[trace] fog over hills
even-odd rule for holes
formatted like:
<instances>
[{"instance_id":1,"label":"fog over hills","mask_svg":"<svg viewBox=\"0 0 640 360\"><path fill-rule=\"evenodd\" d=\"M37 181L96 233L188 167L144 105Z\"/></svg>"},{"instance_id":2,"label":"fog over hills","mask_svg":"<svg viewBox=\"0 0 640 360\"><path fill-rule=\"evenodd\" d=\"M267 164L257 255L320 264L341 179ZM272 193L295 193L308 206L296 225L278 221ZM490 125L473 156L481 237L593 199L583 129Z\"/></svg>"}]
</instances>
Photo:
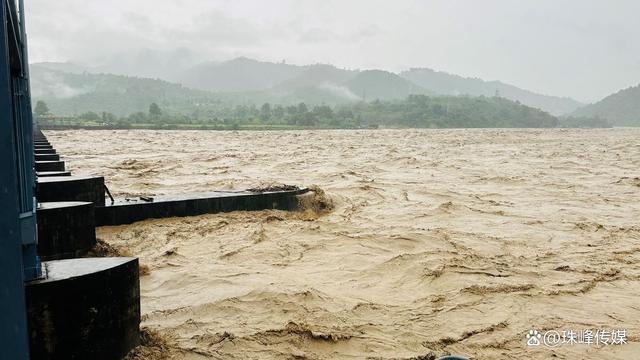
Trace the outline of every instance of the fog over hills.
<instances>
[{"instance_id":1,"label":"fog over hills","mask_svg":"<svg viewBox=\"0 0 640 360\"><path fill-rule=\"evenodd\" d=\"M414 94L441 95L500 96L558 115L573 112L582 105L576 100L539 94L497 81L486 81L475 78L466 78L425 68L407 70L398 74L381 70L363 70L341 69L329 64L299 65L259 61L243 57L221 62L206 62L195 64L190 52L156 52L149 50L142 50L135 54L105 60L101 65L92 67L75 62L63 63L50 62L33 64L32 68L40 69L33 74L34 97L43 99L68 98L92 91L97 85L98 77L85 77L83 82L76 78L73 82L62 81L61 73L82 74L110 74L144 78L155 78L183 85L187 88L212 92L235 102L260 104L266 102L286 104L305 102L312 104L321 103L335 104L345 102L378 99L382 100L399 99ZM44 70L55 70L54 74Z\"/></svg>"},{"instance_id":2,"label":"fog over hills","mask_svg":"<svg viewBox=\"0 0 640 360\"><path fill-rule=\"evenodd\" d=\"M167 107L186 112L199 104L214 104L220 101L209 92L190 89L181 85L158 79L131 77L122 75L104 74L94 74L86 72L64 72L36 64L31 66L31 85L33 101L45 100L54 115L70 116L90 111L101 112L108 112L121 116L140 111L146 112L152 102L160 103Z\"/></svg>"},{"instance_id":3,"label":"fog over hills","mask_svg":"<svg viewBox=\"0 0 640 360\"><path fill-rule=\"evenodd\" d=\"M263 104L296 105L303 102L311 106L320 104L335 105L377 100L402 100L411 95L444 96L467 96L502 97L555 115L571 116L561 124L583 125L608 124L615 126L640 126L640 86L624 89L594 104L583 106L576 100L539 94L497 81L487 81L476 78L468 78L424 68L414 68L398 74L381 70L364 70L342 69L329 64L297 65L259 61L243 57L223 62L208 62L184 67L183 71L164 72L174 59L149 67L146 72L161 75L154 78L131 75L138 66L137 61L127 61L114 68L105 64L91 68L77 63L60 63L50 62L31 65L32 92L34 100L45 100L55 115L71 116L90 111L113 113L118 116L125 116L137 112L146 112L150 103L156 102L171 113L187 115L241 105L259 107Z\"/></svg>"},{"instance_id":4,"label":"fog over hills","mask_svg":"<svg viewBox=\"0 0 640 360\"><path fill-rule=\"evenodd\" d=\"M202 63L188 69L179 76L178 81L186 86L204 90L219 92L230 92L253 91L267 90L293 77L302 71L302 67L280 63L262 62L242 57L220 63L214 62L210 62Z\"/></svg>"},{"instance_id":5,"label":"fog over hills","mask_svg":"<svg viewBox=\"0 0 640 360\"><path fill-rule=\"evenodd\" d=\"M366 100L385 99L399 99L404 98L410 95L421 94L430 94L435 94L403 78L396 74L380 70L367 70L359 73L353 79L349 80L346 84L350 91L356 94L360 94L361 98Z\"/></svg>"},{"instance_id":6,"label":"fog over hills","mask_svg":"<svg viewBox=\"0 0 640 360\"><path fill-rule=\"evenodd\" d=\"M284 81L275 87L274 89L284 91L294 89L313 87L320 87L327 84L343 84L352 79L359 73L358 71L345 69L340 69L332 65L322 64L316 64L303 67L301 71L297 72L295 76Z\"/></svg>"}]
</instances>

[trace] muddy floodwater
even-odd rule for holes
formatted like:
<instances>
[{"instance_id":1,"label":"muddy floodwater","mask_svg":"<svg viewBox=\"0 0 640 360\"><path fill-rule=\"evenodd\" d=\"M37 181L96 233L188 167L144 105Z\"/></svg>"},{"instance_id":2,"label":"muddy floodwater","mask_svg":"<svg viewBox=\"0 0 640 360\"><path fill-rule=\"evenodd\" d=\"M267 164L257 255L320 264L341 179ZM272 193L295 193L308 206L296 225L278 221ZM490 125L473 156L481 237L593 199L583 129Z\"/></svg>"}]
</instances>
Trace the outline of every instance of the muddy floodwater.
<instances>
[{"instance_id":1,"label":"muddy floodwater","mask_svg":"<svg viewBox=\"0 0 640 360\"><path fill-rule=\"evenodd\" d=\"M98 228L97 237L119 252L139 257L146 273L141 278L142 325L149 338L133 357L143 359L354 359L429 358L433 355L462 354L477 359L630 359L640 355L640 129L552 130L407 130L239 132L192 131L50 131L45 134L75 174L102 174L113 195L118 197L230 189L238 190L272 184L314 185L323 190L307 201L308 211L292 213L280 211L244 212L145 221L127 226ZM552 346L527 346L528 331L595 334ZM314 201L332 209L318 212Z\"/></svg>"}]
</instances>

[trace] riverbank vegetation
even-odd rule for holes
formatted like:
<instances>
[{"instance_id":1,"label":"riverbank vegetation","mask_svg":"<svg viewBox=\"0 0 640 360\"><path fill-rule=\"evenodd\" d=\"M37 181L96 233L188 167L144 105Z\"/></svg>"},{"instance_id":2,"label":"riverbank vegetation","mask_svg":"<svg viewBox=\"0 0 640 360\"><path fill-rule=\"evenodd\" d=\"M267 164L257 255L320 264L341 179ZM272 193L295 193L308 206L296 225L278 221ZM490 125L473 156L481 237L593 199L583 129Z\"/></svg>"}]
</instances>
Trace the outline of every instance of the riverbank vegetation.
<instances>
[{"instance_id":1,"label":"riverbank vegetation","mask_svg":"<svg viewBox=\"0 0 640 360\"><path fill-rule=\"evenodd\" d=\"M302 103L287 106L265 103L261 106L245 105L203 109L196 107L188 114L175 113L171 108L163 109L156 103L150 103L148 112L136 112L126 116L119 117L111 113L90 111L70 117L57 117L51 114L37 113L40 126L54 128L59 127L106 128L201 129L233 130L238 129L346 129L369 128L540 128L557 127L560 123L559 119L541 110L529 107L516 102L499 97L484 97L412 95L402 100L362 102L332 106L326 105L316 105L312 106ZM39 109L46 108L46 104L40 104Z\"/></svg>"}]
</instances>

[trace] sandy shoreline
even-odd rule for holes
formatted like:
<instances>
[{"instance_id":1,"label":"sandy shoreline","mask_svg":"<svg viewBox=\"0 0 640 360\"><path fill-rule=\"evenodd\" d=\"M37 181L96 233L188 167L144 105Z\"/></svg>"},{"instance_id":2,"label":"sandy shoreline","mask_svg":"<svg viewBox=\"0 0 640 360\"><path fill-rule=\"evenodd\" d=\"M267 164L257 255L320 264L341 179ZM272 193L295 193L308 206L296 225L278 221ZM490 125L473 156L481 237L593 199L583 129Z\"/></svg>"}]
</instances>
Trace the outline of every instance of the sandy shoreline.
<instances>
[{"instance_id":1,"label":"sandy shoreline","mask_svg":"<svg viewBox=\"0 0 640 360\"><path fill-rule=\"evenodd\" d=\"M245 132L140 131L47 131L47 136L75 174L102 174L114 196L247 188L276 183L320 186L334 202L335 210L321 215L272 211L210 215L188 218L144 221L131 226L98 228L98 238L137 257L151 271L141 279L143 325L169 338L169 346L161 355L178 359L401 358L458 353L481 359L548 359L552 354L561 359L628 359L640 352L640 146L640 129L550 130L412 130ZM617 346L564 345L554 349L526 347L525 333L530 330L626 329L629 344Z\"/></svg>"}]
</instances>

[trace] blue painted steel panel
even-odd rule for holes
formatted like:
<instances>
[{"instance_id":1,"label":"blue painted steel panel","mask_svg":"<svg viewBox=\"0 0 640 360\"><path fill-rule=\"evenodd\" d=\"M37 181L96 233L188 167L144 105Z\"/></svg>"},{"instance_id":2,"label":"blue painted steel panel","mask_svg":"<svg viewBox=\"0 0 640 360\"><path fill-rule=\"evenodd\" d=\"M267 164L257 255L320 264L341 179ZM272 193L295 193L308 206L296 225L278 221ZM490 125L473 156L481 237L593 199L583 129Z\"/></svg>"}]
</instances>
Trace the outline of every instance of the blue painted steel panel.
<instances>
[{"instance_id":1,"label":"blue painted steel panel","mask_svg":"<svg viewBox=\"0 0 640 360\"><path fill-rule=\"evenodd\" d=\"M24 287L24 281L39 277L41 273L40 262L35 251L37 246L34 190L35 186L32 122L24 25L24 16L22 0L20 0L20 12L16 7L15 0L0 0L0 194L0 359L28 359L28 344Z\"/></svg>"}]
</instances>

